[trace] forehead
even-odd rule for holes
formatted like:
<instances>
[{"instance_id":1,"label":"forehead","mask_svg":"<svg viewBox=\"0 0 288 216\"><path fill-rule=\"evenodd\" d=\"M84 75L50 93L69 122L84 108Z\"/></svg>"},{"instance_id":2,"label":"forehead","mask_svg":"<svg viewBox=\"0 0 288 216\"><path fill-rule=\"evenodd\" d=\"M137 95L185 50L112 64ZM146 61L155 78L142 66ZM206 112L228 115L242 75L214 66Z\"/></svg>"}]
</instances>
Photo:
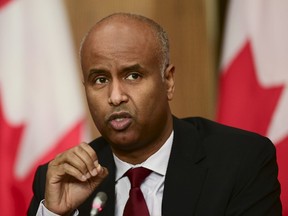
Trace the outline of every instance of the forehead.
<instances>
[{"instance_id":1,"label":"forehead","mask_svg":"<svg viewBox=\"0 0 288 216\"><path fill-rule=\"evenodd\" d=\"M113 19L102 23L96 24L90 32L84 41L81 53L82 57L86 55L95 54L103 52L114 52L114 54L127 52L144 53L150 50L151 54L155 53L155 49L158 49L159 47L155 31L147 24L143 22L135 20L125 19Z\"/></svg>"}]
</instances>

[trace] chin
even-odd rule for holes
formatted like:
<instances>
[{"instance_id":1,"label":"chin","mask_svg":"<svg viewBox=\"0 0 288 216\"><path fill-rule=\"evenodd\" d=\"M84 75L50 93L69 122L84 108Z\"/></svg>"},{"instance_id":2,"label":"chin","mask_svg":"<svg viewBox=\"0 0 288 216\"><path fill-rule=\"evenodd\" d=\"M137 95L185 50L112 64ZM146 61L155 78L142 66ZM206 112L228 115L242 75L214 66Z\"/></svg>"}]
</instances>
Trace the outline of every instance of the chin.
<instances>
[{"instance_id":1,"label":"chin","mask_svg":"<svg viewBox=\"0 0 288 216\"><path fill-rule=\"evenodd\" d=\"M138 144L139 146L139 140L134 136L128 136L128 134L118 134L115 136L111 137L108 139L113 147L118 149L127 150L135 148L137 145Z\"/></svg>"}]
</instances>

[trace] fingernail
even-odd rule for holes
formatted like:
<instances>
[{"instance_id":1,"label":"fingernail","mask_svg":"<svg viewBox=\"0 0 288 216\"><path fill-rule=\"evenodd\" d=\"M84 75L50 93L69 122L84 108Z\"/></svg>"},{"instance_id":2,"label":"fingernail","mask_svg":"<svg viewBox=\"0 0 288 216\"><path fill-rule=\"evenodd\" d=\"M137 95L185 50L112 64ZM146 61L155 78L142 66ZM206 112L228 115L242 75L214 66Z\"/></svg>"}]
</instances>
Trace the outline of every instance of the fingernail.
<instances>
[{"instance_id":1,"label":"fingernail","mask_svg":"<svg viewBox=\"0 0 288 216\"><path fill-rule=\"evenodd\" d=\"M86 181L87 179L85 175L82 175L81 178L83 181Z\"/></svg>"},{"instance_id":2,"label":"fingernail","mask_svg":"<svg viewBox=\"0 0 288 216\"><path fill-rule=\"evenodd\" d=\"M86 178L89 179L91 176L89 172L86 174Z\"/></svg>"},{"instance_id":3,"label":"fingernail","mask_svg":"<svg viewBox=\"0 0 288 216\"><path fill-rule=\"evenodd\" d=\"M99 164L98 160L97 160L94 162L94 166L97 167Z\"/></svg>"},{"instance_id":4,"label":"fingernail","mask_svg":"<svg viewBox=\"0 0 288 216\"><path fill-rule=\"evenodd\" d=\"M102 167L99 163L98 166L96 168L98 173L102 173L103 168Z\"/></svg>"},{"instance_id":5,"label":"fingernail","mask_svg":"<svg viewBox=\"0 0 288 216\"><path fill-rule=\"evenodd\" d=\"M91 173L93 175L91 176L96 176L97 174L97 172L96 168L94 168Z\"/></svg>"}]
</instances>

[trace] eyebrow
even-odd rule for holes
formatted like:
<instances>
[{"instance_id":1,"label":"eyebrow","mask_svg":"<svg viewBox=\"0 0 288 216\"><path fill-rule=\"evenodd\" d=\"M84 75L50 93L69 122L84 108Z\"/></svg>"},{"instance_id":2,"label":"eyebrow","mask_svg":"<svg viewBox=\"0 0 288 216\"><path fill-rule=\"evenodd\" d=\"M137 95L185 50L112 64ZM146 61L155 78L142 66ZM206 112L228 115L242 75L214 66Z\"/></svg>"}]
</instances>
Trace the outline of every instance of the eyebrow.
<instances>
[{"instance_id":1,"label":"eyebrow","mask_svg":"<svg viewBox=\"0 0 288 216\"><path fill-rule=\"evenodd\" d=\"M99 69L93 68L94 69L90 69L88 75L95 74L100 74L107 73L107 70L103 69Z\"/></svg>"},{"instance_id":2,"label":"eyebrow","mask_svg":"<svg viewBox=\"0 0 288 216\"><path fill-rule=\"evenodd\" d=\"M91 77L92 76L96 74L96 75L101 74L106 74L110 72L108 70L99 68L100 69L95 68L88 70L88 74L87 79L89 80ZM126 72L135 71L143 70L143 67L139 64L138 63L130 66L125 66L121 69L120 70L121 72L120 73Z\"/></svg>"},{"instance_id":3,"label":"eyebrow","mask_svg":"<svg viewBox=\"0 0 288 216\"><path fill-rule=\"evenodd\" d=\"M144 69L143 68L140 64L136 64L134 65L129 66L125 67L122 68L124 69L120 70L125 72L128 71L136 71Z\"/></svg>"},{"instance_id":4,"label":"eyebrow","mask_svg":"<svg viewBox=\"0 0 288 216\"><path fill-rule=\"evenodd\" d=\"M106 74L108 71L104 69L100 69L95 68L91 69L88 71L87 81L88 80L92 77L90 76L101 74Z\"/></svg>"}]
</instances>

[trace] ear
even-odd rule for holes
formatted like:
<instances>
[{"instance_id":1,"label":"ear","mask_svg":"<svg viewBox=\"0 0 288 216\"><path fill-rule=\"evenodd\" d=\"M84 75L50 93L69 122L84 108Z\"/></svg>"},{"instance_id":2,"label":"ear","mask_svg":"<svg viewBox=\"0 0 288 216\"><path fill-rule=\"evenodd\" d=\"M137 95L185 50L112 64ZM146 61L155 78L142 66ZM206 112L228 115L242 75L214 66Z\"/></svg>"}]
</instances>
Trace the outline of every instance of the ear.
<instances>
[{"instance_id":1,"label":"ear","mask_svg":"<svg viewBox=\"0 0 288 216\"><path fill-rule=\"evenodd\" d=\"M170 64L166 69L164 73L164 81L166 84L167 94L167 98L170 102L172 99L174 94L175 82L174 76L175 70L175 69L174 65Z\"/></svg>"}]
</instances>

